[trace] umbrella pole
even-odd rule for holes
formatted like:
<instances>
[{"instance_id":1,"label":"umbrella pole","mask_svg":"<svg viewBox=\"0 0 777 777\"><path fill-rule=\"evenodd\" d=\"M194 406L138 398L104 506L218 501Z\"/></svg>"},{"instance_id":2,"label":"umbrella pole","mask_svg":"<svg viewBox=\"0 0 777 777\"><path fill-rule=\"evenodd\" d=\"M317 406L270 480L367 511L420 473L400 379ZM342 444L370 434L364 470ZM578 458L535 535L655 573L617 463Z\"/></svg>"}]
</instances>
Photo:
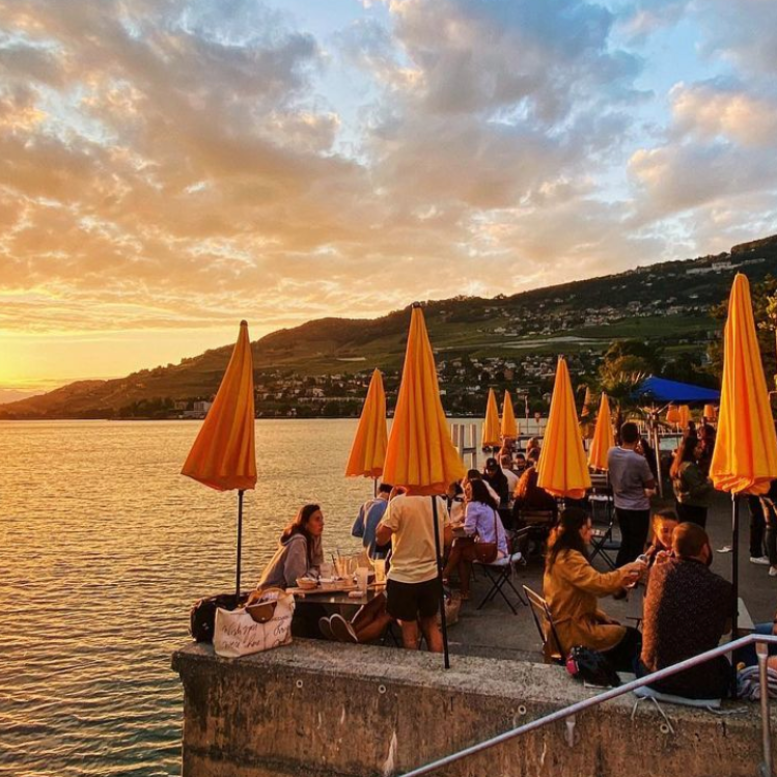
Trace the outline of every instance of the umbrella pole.
<instances>
[{"instance_id":1,"label":"umbrella pole","mask_svg":"<svg viewBox=\"0 0 777 777\"><path fill-rule=\"evenodd\" d=\"M373 497L377 499L378 487L378 478L374 476L373 481Z\"/></svg>"},{"instance_id":2,"label":"umbrella pole","mask_svg":"<svg viewBox=\"0 0 777 777\"><path fill-rule=\"evenodd\" d=\"M432 506L435 541L435 549L437 560L439 588L440 592L441 622L441 626L443 642L444 662L445 670L450 668L448 641L447 632L447 622L445 610L445 594L443 586L443 572L442 555L440 549L440 537L438 521L438 514L436 497L432 495Z\"/></svg>"},{"instance_id":3,"label":"umbrella pole","mask_svg":"<svg viewBox=\"0 0 777 777\"><path fill-rule=\"evenodd\" d=\"M738 587L739 521L739 500L736 494L732 492L731 496L732 502L732 590L731 639L734 640L738 638ZM737 675L736 664L732 655L732 686L731 690L732 698L737 699L737 685L736 681Z\"/></svg>"},{"instance_id":4,"label":"umbrella pole","mask_svg":"<svg viewBox=\"0 0 777 777\"><path fill-rule=\"evenodd\" d=\"M241 590L240 586L241 570L241 556L242 534L243 502L244 490L239 490L238 495L238 516L237 539L237 552L236 575L236 599L239 599Z\"/></svg>"}]
</instances>

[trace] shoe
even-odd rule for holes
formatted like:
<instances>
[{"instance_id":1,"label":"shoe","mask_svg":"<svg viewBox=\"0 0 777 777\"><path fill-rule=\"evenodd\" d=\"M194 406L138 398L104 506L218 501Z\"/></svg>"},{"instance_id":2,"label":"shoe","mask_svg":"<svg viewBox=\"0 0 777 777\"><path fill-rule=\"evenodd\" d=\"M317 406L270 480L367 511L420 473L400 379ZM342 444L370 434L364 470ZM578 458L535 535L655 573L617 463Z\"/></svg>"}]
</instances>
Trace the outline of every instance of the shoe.
<instances>
[{"instance_id":1,"label":"shoe","mask_svg":"<svg viewBox=\"0 0 777 777\"><path fill-rule=\"evenodd\" d=\"M777 577L777 566L770 566L769 572L769 576L776 577Z\"/></svg>"},{"instance_id":2,"label":"shoe","mask_svg":"<svg viewBox=\"0 0 777 777\"><path fill-rule=\"evenodd\" d=\"M770 563L768 558L764 556L756 557L751 555L750 562L754 564L761 565L769 565Z\"/></svg>"},{"instance_id":3,"label":"shoe","mask_svg":"<svg viewBox=\"0 0 777 777\"><path fill-rule=\"evenodd\" d=\"M333 633L329 618L327 617L320 617L318 623L319 629L324 638L331 641L336 641L336 638Z\"/></svg>"},{"instance_id":4,"label":"shoe","mask_svg":"<svg viewBox=\"0 0 777 777\"><path fill-rule=\"evenodd\" d=\"M333 614L330 619L330 626L335 639L341 642L358 643L358 638L351 624L338 614Z\"/></svg>"},{"instance_id":5,"label":"shoe","mask_svg":"<svg viewBox=\"0 0 777 777\"><path fill-rule=\"evenodd\" d=\"M725 545L718 549L717 550L718 553L728 553L732 552L732 546L728 545Z\"/></svg>"}]
</instances>

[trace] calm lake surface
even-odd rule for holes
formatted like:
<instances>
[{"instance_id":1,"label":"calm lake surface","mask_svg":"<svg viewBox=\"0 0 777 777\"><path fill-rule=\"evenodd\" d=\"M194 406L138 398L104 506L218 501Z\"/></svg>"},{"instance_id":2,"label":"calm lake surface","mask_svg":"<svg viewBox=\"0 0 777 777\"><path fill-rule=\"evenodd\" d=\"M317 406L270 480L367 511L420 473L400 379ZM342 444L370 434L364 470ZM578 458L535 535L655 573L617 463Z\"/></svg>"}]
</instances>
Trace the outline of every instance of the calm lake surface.
<instances>
[{"instance_id":1,"label":"calm lake surface","mask_svg":"<svg viewBox=\"0 0 777 777\"><path fill-rule=\"evenodd\" d=\"M172 651L188 640L189 605L199 597L234 589L237 492L219 493L178 474L201 423L186 421L154 422L63 421L59 422L0 422L0 602L4 614L0 668L0 775L43 777L85 775L145 777L180 774L182 687L169 665ZM261 420L256 422L257 490L245 494L242 587L252 587L276 546L279 532L305 502L320 502L325 518L324 549L359 547L349 532L359 505L372 494L371 480L345 478L343 474L357 421L349 420Z\"/></svg>"}]
</instances>

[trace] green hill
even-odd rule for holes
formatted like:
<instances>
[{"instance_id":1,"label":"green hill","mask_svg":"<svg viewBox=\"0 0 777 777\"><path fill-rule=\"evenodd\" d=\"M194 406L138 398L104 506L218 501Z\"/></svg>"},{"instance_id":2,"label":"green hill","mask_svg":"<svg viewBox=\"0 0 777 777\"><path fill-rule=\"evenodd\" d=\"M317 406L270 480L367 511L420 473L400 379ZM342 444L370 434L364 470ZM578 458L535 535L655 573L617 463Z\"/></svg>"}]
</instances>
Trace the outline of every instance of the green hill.
<instances>
[{"instance_id":1,"label":"green hill","mask_svg":"<svg viewBox=\"0 0 777 777\"><path fill-rule=\"evenodd\" d=\"M710 316L710 308L726 299L735 271L745 272L754 283L777 271L777 236L733 247L730 253L640 267L620 274L564 284L491 299L463 297L425 303L426 322L440 363L462 358L478 360L501 358L520 379L542 378L544 365L559 352L579 356L581 373L591 366L615 338L634 337L650 341L671 354L704 350L708 341L717 336L720 325ZM357 380L348 384L329 378L321 382L326 397L363 396L359 374L378 367L387 372L389 392L403 357L409 314L408 308L372 320L327 318L271 333L252 344L258 393L271 408L279 385L293 388L280 402L285 406L311 391L319 377L357 373ZM78 382L48 393L0 406L0 418L80 418L128 415L173 415L176 403L211 397L218 387L231 352L231 344L169 366L144 370L116 380Z\"/></svg>"}]
</instances>

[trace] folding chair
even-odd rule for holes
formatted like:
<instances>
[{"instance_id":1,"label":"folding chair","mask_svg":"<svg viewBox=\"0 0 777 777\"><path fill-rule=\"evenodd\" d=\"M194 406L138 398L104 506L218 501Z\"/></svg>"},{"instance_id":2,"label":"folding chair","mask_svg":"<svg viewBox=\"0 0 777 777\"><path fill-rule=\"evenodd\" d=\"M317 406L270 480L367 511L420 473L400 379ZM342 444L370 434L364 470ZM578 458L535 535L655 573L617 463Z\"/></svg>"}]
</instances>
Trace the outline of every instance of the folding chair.
<instances>
[{"instance_id":1,"label":"folding chair","mask_svg":"<svg viewBox=\"0 0 777 777\"><path fill-rule=\"evenodd\" d=\"M490 588L476 609L480 610L484 605L492 601L498 593L509 606L514 615L518 614L513 604L502 589L506 585L510 587L524 606L528 606L528 603L512 582L511 577L513 565L522 561L523 557L520 552L516 552L487 564L477 560L473 561L473 568L476 564L483 569L491 584Z\"/></svg>"},{"instance_id":2,"label":"folding chair","mask_svg":"<svg viewBox=\"0 0 777 777\"><path fill-rule=\"evenodd\" d=\"M591 546L592 550L590 558L591 563L599 555L609 568L614 571L617 568L615 562L608 552L616 551L620 550L621 542L614 539L613 534L615 516L613 512L610 516L609 522L606 528L593 528L592 533Z\"/></svg>"},{"instance_id":3,"label":"folding chair","mask_svg":"<svg viewBox=\"0 0 777 777\"><path fill-rule=\"evenodd\" d=\"M591 561L597 556L601 557L610 569L616 569L614 561L607 551L618 551L620 547L620 541L614 539L613 534L615 518L612 490L607 473L590 473L592 488L588 495L588 501L590 506L592 523L597 523L597 506L602 506L604 510L604 516L603 527L594 527L591 544L592 548Z\"/></svg>"},{"instance_id":4,"label":"folding chair","mask_svg":"<svg viewBox=\"0 0 777 777\"><path fill-rule=\"evenodd\" d=\"M538 594L524 584L522 587L531 606L533 617L543 645L543 655L545 663L556 663L564 665L566 654L559 639L551 613L546 601Z\"/></svg>"},{"instance_id":5,"label":"folding chair","mask_svg":"<svg viewBox=\"0 0 777 777\"><path fill-rule=\"evenodd\" d=\"M520 531L526 531L526 539L536 543L541 547L546 542L551 530L555 524L557 519L553 510L525 510L521 509L519 513L519 520L522 527ZM528 552L525 554L528 559Z\"/></svg>"}]
</instances>

